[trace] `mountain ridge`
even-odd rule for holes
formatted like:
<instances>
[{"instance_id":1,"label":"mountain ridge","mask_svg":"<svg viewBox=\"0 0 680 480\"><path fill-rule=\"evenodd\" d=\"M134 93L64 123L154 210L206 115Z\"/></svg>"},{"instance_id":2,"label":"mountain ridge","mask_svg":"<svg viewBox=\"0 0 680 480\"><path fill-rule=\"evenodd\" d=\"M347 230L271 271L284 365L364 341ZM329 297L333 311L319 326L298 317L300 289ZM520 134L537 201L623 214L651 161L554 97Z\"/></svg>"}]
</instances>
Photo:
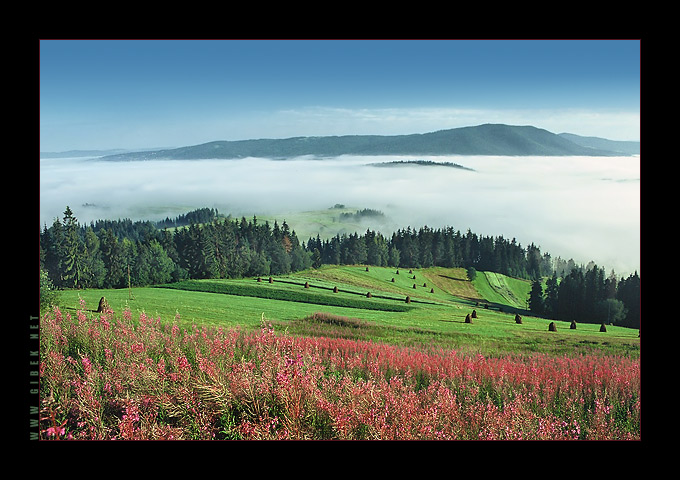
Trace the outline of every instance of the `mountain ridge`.
<instances>
[{"instance_id":1,"label":"mountain ridge","mask_svg":"<svg viewBox=\"0 0 680 480\"><path fill-rule=\"evenodd\" d=\"M152 151L132 152L102 156L102 160L113 161L150 160L235 159L251 157L258 157L284 160L301 156L332 157L343 155L487 155L510 156L611 156L632 155L632 153L623 153L621 148L614 148L619 142L602 139L598 142L593 142L593 137L581 137L570 134L557 134L532 126L516 126L501 124L484 124L482 125L442 130L426 133L385 136L381 135L303 136L278 139L258 139L227 141L214 141L192 146Z\"/></svg>"},{"instance_id":2,"label":"mountain ridge","mask_svg":"<svg viewBox=\"0 0 680 480\"><path fill-rule=\"evenodd\" d=\"M624 155L640 155L640 142L636 141L620 141L610 140L592 136L581 136L569 133L561 133L558 135L580 145L594 148L619 152Z\"/></svg>"}]
</instances>

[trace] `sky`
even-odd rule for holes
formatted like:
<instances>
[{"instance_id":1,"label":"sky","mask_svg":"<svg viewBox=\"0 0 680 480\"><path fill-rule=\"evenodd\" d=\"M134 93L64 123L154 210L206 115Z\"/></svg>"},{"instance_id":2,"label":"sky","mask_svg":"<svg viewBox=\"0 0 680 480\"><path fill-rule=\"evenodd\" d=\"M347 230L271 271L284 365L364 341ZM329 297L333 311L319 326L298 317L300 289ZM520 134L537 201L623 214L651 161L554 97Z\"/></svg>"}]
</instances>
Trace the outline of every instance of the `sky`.
<instances>
[{"instance_id":1,"label":"sky","mask_svg":"<svg viewBox=\"0 0 680 480\"><path fill-rule=\"evenodd\" d=\"M419 133L489 123L531 125L557 133L565 132L621 140L640 140L640 40L466 40L216 40L44 40L40 41L40 152L59 152L73 150L171 148L221 140L309 136L369 134L389 135Z\"/></svg>"}]
</instances>

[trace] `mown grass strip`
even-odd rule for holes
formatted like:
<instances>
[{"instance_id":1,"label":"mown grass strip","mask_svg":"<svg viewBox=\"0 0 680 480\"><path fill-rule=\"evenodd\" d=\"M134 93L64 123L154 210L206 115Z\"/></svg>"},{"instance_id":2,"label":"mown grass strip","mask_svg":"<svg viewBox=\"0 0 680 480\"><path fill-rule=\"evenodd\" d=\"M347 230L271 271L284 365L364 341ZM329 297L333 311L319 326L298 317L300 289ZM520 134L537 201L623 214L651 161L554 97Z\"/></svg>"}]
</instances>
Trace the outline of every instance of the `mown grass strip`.
<instances>
[{"instance_id":1,"label":"mown grass strip","mask_svg":"<svg viewBox=\"0 0 680 480\"><path fill-rule=\"evenodd\" d=\"M376 302L358 298L348 298L304 291L281 290L264 285L249 285L226 282L213 282L206 280L185 280L185 281L157 286L157 288L164 288L188 291L193 291L270 299L321 305L393 312L406 312L413 308L406 305Z\"/></svg>"},{"instance_id":2,"label":"mown grass strip","mask_svg":"<svg viewBox=\"0 0 680 480\"><path fill-rule=\"evenodd\" d=\"M381 299L399 302L405 301L405 296L399 297L388 296L374 293L371 293L371 298ZM337 288L337 293L343 293L355 295L365 296L367 292L362 292L344 289L345 288ZM282 283L290 285L294 285L304 287L306 283L287 280L277 279L275 283ZM438 305L438 303L421 300L412 297L409 302L413 303L417 303L429 305ZM308 281L309 288L315 288L328 291L334 291L334 288L326 286L311 284Z\"/></svg>"}]
</instances>

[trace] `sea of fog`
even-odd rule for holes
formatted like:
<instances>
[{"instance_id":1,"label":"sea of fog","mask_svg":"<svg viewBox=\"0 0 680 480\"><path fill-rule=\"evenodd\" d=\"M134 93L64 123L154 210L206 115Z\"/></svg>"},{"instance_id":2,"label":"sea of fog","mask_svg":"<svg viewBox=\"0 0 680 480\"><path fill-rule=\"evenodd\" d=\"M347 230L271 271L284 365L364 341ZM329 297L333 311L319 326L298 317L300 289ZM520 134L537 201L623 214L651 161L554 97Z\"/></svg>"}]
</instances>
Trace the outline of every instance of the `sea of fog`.
<instances>
[{"instance_id":1,"label":"sea of fog","mask_svg":"<svg viewBox=\"0 0 680 480\"><path fill-rule=\"evenodd\" d=\"M62 218L66 205L70 206L81 225L97 219L143 219L158 220L203 207L217 208L221 213L250 218L254 215L282 215L292 212L325 209L339 203L359 209L368 208L382 210L396 227L452 227L464 233L468 228L479 235L515 238L523 247L533 242L544 253L585 264L592 260L609 271L613 269L620 276L640 270L640 157L520 157L490 156L410 157L342 156L328 159L301 158L283 161L261 159L109 162L94 158L61 158L40 160L40 226L51 225L55 218ZM455 163L474 170L440 167L404 166L392 168L378 168L367 164L415 159Z\"/></svg>"}]
</instances>

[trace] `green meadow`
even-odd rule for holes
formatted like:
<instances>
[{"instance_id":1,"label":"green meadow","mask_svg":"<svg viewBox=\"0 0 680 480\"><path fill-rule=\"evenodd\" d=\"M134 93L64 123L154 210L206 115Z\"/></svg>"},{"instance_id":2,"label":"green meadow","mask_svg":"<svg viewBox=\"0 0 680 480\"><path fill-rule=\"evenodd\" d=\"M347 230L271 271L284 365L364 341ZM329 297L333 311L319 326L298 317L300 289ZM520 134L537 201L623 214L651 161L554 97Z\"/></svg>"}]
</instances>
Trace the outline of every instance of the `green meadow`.
<instances>
[{"instance_id":1,"label":"green meadow","mask_svg":"<svg viewBox=\"0 0 680 480\"><path fill-rule=\"evenodd\" d=\"M173 284L143 288L68 290L60 292L59 305L73 314L85 302L85 309L94 310L103 296L115 313L129 309L134 319L141 311L163 322L176 322L183 328L203 327L256 329L265 321L279 331L294 335L312 335L362 339L398 345L453 349L487 355L502 355L507 353L604 354L639 356L639 339L637 330L609 325L606 332L600 332L600 325L580 323L572 330L569 322L556 321L557 332L548 332L550 320L531 316L525 309L530 282L493 273L479 272L474 282L469 281L463 268L402 269L357 265L353 266L327 266L278 277L214 280L194 280ZM465 317L474 311L478 317L466 324ZM522 323L515 323L516 314L521 316Z\"/></svg>"}]
</instances>

